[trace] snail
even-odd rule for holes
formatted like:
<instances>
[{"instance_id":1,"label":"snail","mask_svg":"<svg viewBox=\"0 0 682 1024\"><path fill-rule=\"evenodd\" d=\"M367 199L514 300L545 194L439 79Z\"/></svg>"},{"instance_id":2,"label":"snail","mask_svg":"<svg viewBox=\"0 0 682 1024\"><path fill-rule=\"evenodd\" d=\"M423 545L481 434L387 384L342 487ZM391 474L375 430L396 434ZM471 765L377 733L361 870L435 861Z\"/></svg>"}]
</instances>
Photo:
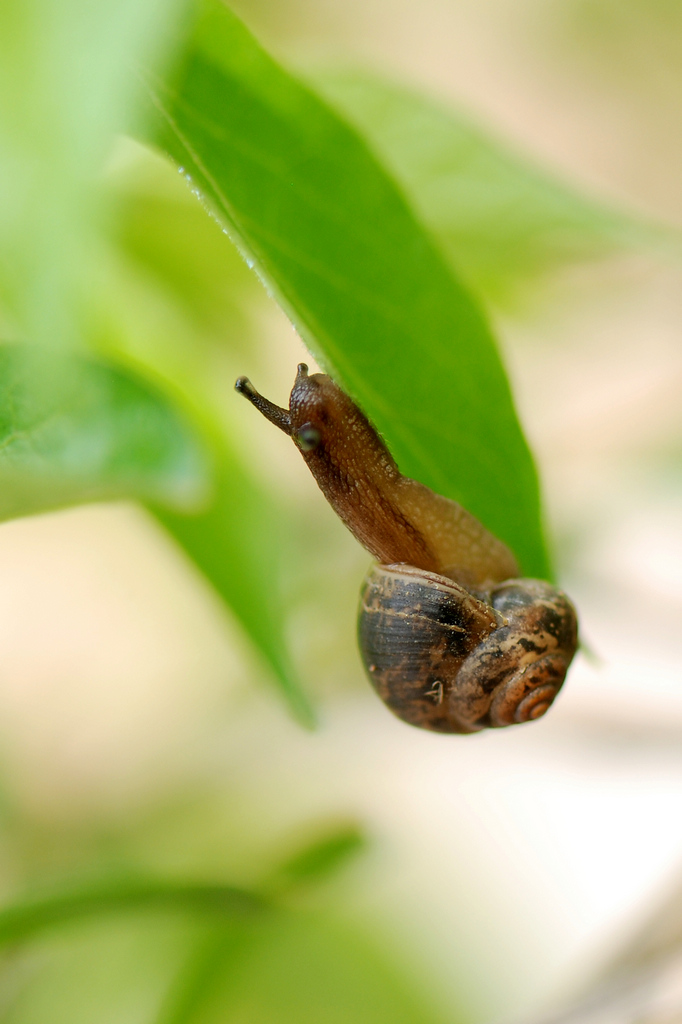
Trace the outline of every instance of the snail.
<instances>
[{"instance_id":1,"label":"snail","mask_svg":"<svg viewBox=\"0 0 682 1024\"><path fill-rule=\"evenodd\" d=\"M518 565L510 550L463 507L402 474L377 431L349 396L326 374L312 374L300 363L287 410L262 397L245 376L234 385L265 417L293 439L329 503L354 536L376 559L362 586L358 632L360 650L369 679L380 697L399 718L413 725L442 733L467 733L534 720L545 714L559 691L577 647L577 617L571 602L561 590L541 580L518 578Z\"/></svg>"}]
</instances>

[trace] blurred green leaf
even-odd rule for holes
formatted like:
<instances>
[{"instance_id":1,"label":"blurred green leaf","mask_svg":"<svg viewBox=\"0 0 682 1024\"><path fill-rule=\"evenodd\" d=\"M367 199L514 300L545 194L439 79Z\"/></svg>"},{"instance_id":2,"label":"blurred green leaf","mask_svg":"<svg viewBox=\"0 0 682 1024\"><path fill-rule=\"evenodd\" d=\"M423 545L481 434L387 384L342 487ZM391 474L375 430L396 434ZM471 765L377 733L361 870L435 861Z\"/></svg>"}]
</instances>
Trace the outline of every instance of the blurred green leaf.
<instances>
[{"instance_id":1,"label":"blurred green leaf","mask_svg":"<svg viewBox=\"0 0 682 1024\"><path fill-rule=\"evenodd\" d=\"M86 293L90 267L97 252L100 208L92 184L116 132L129 123L131 102L135 95L135 64L142 59L155 63L165 52L169 28L175 24L186 0L120 0L116 3L93 3L87 0L25 0L0 4L0 299L11 319L11 335L49 346L70 346L78 336L78 298Z\"/></svg>"},{"instance_id":2,"label":"blurred green leaf","mask_svg":"<svg viewBox=\"0 0 682 1024\"><path fill-rule=\"evenodd\" d=\"M270 908L247 893L225 887L153 885L102 888L72 896L69 901L46 900L0 913L0 947L13 955L4 963L2 994L5 1019L23 1022L86 1021L90 1024L118 1020L178 1024L222 1024L227 1020L261 1024L356 1024L416 1024L457 1023L461 1016L439 1013L429 992L421 986L417 970L408 962L396 965L396 951L360 924L339 921L328 911L305 912ZM12 975L20 972L19 1004L7 1006ZM25 963L29 940L39 956ZM153 927L157 915L164 915L162 929ZM48 1009L57 1000L53 1014Z\"/></svg>"},{"instance_id":3,"label":"blurred green leaf","mask_svg":"<svg viewBox=\"0 0 682 1024\"><path fill-rule=\"evenodd\" d=\"M262 289L233 246L227 245L221 230L187 189L186 184L170 161L156 152L127 139L119 145L117 168L108 174L107 183L116 216L113 230L117 247L114 254L125 261L136 282L162 294L164 303L171 306L176 320L184 315L189 326L183 338L184 346L206 372L207 347L224 351L226 346L248 350L253 349L251 321L254 307L263 303ZM160 360L163 366L176 345L178 341L170 338ZM132 325L126 323L125 339L128 343ZM125 288L125 281L116 281L117 291ZM129 301L136 306L134 294Z\"/></svg>"},{"instance_id":4,"label":"blurred green leaf","mask_svg":"<svg viewBox=\"0 0 682 1024\"><path fill-rule=\"evenodd\" d=\"M216 2L208 3L175 77L166 81L149 76L153 100L159 113L158 138L200 190L250 262L276 296L315 355L358 401L388 440L403 471L465 505L514 549L528 575L546 575L547 565L540 522L538 487L534 466L515 413L507 380L486 321L362 140L322 102L269 59L234 16Z\"/></svg>"},{"instance_id":5,"label":"blurred green leaf","mask_svg":"<svg viewBox=\"0 0 682 1024\"><path fill-rule=\"evenodd\" d=\"M207 1002L207 994L215 988L216 977L224 977L238 958L243 954L250 937L249 933L233 924L230 928L215 927L208 930L196 944L187 960L183 970L179 971L153 1024L190 1024L195 1021ZM228 1006L223 1003L223 1011L229 1012Z\"/></svg>"},{"instance_id":6,"label":"blurred green leaf","mask_svg":"<svg viewBox=\"0 0 682 1024\"><path fill-rule=\"evenodd\" d=\"M214 919L214 914L195 916L161 909L153 913L138 911L84 918L70 922L63 928L46 930L29 943L20 943L3 950L0 989L3 1024L111 1024L115 1021L127 1024L149 1024L178 972L186 962L188 941L194 931L201 930L202 922Z\"/></svg>"},{"instance_id":7,"label":"blurred green leaf","mask_svg":"<svg viewBox=\"0 0 682 1024\"><path fill-rule=\"evenodd\" d=\"M223 1024L226 1020L262 1024L361 1024L428 1024L445 1021L406 964L402 970L392 963L393 955L359 927L334 920L330 914L284 912L258 920L241 919L237 931L215 932L198 952L158 1024ZM457 1024L459 1017L448 1016L449 1024Z\"/></svg>"},{"instance_id":8,"label":"blurred green leaf","mask_svg":"<svg viewBox=\"0 0 682 1024\"><path fill-rule=\"evenodd\" d=\"M319 74L312 80L323 96L359 129L405 191L424 224L437 236L450 260L476 290L490 300L506 301L521 284L527 287L540 283L545 275L570 263L607 256L627 248L672 245L674 235L584 196L539 169L441 103L369 73Z\"/></svg>"},{"instance_id":9,"label":"blurred green leaf","mask_svg":"<svg viewBox=\"0 0 682 1024\"><path fill-rule=\"evenodd\" d=\"M226 435L225 407L233 406L243 413L243 405L233 389L234 379L245 364L239 354L247 346L251 366L255 358L251 324L253 299L262 297L262 290L217 225L205 213L168 160L133 143L119 151L119 169L111 174L119 220L107 270L93 299L92 323L108 325L102 343L106 350L143 364L178 392L213 442L216 480L209 500L187 517L152 509L233 612L298 718L309 726L314 718L289 655L286 632L289 610L282 590L289 587L289 566L282 563L291 543L287 513L275 505L266 487L257 484L247 443L242 453Z\"/></svg>"},{"instance_id":10,"label":"blurred green leaf","mask_svg":"<svg viewBox=\"0 0 682 1024\"><path fill-rule=\"evenodd\" d=\"M90 358L40 356L28 346L0 346L0 520L80 502L125 497L145 497L185 507L202 499L207 486L208 466L198 439L167 398L132 371Z\"/></svg>"},{"instance_id":11,"label":"blurred green leaf","mask_svg":"<svg viewBox=\"0 0 682 1024\"><path fill-rule=\"evenodd\" d=\"M184 515L155 507L156 515L227 603L270 668L293 712L304 725L313 726L315 719L311 706L302 689L289 655L285 631L285 613L279 583L281 576L280 567L286 527L283 515L274 512L269 498L245 471L226 445L221 442L216 445L216 478L211 504L197 515Z\"/></svg>"},{"instance_id":12,"label":"blurred green leaf","mask_svg":"<svg viewBox=\"0 0 682 1024\"><path fill-rule=\"evenodd\" d=\"M133 879L106 882L28 899L0 910L0 948L33 938L44 931L75 920L138 910L168 910L241 917L246 914L259 913L268 908L267 902L256 894L231 886L192 884L184 885L154 880Z\"/></svg>"},{"instance_id":13,"label":"blurred green leaf","mask_svg":"<svg viewBox=\"0 0 682 1024\"><path fill-rule=\"evenodd\" d=\"M334 873L348 861L366 848L367 842L365 835L357 824L350 823L342 827L333 829L327 834L305 845L280 865L276 872L273 881L276 890L323 879Z\"/></svg>"}]
</instances>

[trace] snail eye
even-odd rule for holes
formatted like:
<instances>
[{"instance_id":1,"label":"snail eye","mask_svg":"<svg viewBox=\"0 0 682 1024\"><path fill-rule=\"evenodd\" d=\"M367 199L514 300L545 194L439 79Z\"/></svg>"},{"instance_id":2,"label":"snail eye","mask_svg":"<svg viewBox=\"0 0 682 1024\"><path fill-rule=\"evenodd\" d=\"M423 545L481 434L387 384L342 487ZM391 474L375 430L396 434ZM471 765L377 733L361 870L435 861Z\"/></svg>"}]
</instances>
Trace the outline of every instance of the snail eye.
<instances>
[{"instance_id":1,"label":"snail eye","mask_svg":"<svg viewBox=\"0 0 682 1024\"><path fill-rule=\"evenodd\" d=\"M305 423L295 431L295 440L301 451L308 452L314 449L320 444L321 438L320 431L311 423Z\"/></svg>"}]
</instances>

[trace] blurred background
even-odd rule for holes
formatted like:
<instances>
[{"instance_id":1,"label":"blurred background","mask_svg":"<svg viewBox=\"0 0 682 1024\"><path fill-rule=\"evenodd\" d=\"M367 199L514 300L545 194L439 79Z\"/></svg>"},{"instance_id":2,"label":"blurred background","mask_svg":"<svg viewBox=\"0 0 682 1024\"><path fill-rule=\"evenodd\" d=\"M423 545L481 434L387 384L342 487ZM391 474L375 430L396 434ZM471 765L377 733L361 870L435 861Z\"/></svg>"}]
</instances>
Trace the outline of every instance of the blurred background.
<instances>
[{"instance_id":1,"label":"blurred background","mask_svg":"<svg viewBox=\"0 0 682 1024\"><path fill-rule=\"evenodd\" d=\"M287 630L293 657L321 720L312 733L292 720L240 629L192 565L146 511L127 503L93 505L5 523L0 529L0 891L9 902L27 888L130 872L267 889L297 851L328 836L347 835L355 856L289 895L288 909L271 926L218 940L190 915L126 915L74 923L6 955L0 981L0 1019L13 1022L262 1021L531 1021L578 991L682 880L682 420L681 269L675 245L624 249L607 257L568 258L497 291L478 287L497 330L525 429L538 462L560 580L579 608L585 646L551 715L533 726L460 738L422 734L391 718L366 684L355 643L356 598L369 558L334 519L293 447L232 393L233 380L245 372L265 395L284 405L298 361L311 360L286 319L171 167L136 143L119 138L98 172L107 217L83 312L103 353L116 348L151 366L164 363L207 379L227 426L272 500L291 510L294 526ZM609 209L622 209L642 223L679 229L681 220L682 5L671 0L426 0L421 1L235 0L234 8L273 56L314 83L347 68L380 75L433 100L523 160ZM207 1004L183 1014L191 979L211 994Z\"/></svg>"}]
</instances>

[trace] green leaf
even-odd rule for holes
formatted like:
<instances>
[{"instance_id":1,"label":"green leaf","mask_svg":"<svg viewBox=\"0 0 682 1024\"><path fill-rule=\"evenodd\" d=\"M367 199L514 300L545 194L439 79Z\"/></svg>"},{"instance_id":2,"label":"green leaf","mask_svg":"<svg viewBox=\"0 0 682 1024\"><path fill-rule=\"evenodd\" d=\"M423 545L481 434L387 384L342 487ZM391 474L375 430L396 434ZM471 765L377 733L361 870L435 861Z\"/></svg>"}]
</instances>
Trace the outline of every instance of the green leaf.
<instances>
[{"instance_id":1,"label":"green leaf","mask_svg":"<svg viewBox=\"0 0 682 1024\"><path fill-rule=\"evenodd\" d=\"M223 981L243 956L247 947L253 941L248 930L232 924L227 927L215 927L208 930L195 945L182 971L178 972L153 1024L191 1024L199 1019L209 996L219 978ZM230 1014L229 998L223 1002L223 1011Z\"/></svg>"},{"instance_id":2,"label":"green leaf","mask_svg":"<svg viewBox=\"0 0 682 1024\"><path fill-rule=\"evenodd\" d=\"M108 324L120 316L119 337L126 346L132 346L137 358L143 358L151 337L158 333L158 371L166 373L178 354L195 366L195 372L210 376L207 364L228 346L232 350L250 351L253 344L253 309L263 302L262 289L233 246L225 244L225 238L213 219L209 219L171 163L157 152L125 138L118 146L118 161L107 176L108 196L115 213L111 261L119 270L116 276L109 265L103 283L111 292L106 311L99 316ZM175 331L158 324L158 307L162 308ZM121 311L121 295L127 304Z\"/></svg>"},{"instance_id":3,"label":"green leaf","mask_svg":"<svg viewBox=\"0 0 682 1024\"><path fill-rule=\"evenodd\" d=\"M93 321L109 326L105 342L168 382L174 393L179 393L214 447L215 486L210 498L194 516L173 515L154 506L153 511L228 606L261 656L262 676L273 678L298 718L310 726L314 718L289 654L286 630L290 609L282 588L291 589L288 568L281 563L290 544L288 516L255 479L248 442L241 453L225 434L225 409L231 407L240 415L245 406L233 390L234 379L247 360L236 353L252 351L249 298L262 298L260 286L214 222L208 218L168 160L133 144L127 146L117 184L118 228L107 273L99 293L93 296Z\"/></svg>"},{"instance_id":4,"label":"green leaf","mask_svg":"<svg viewBox=\"0 0 682 1024\"><path fill-rule=\"evenodd\" d=\"M282 912L267 917L242 919L236 930L214 931L196 951L156 1024L224 1024L225 1020L247 1021L251 1024L355 1024L435 1024L446 1019L437 1009L411 964L394 964L391 948L357 924L340 922L329 913ZM465 1018L451 1012L447 1018L453 1024Z\"/></svg>"},{"instance_id":5,"label":"green leaf","mask_svg":"<svg viewBox=\"0 0 682 1024\"><path fill-rule=\"evenodd\" d=\"M259 896L249 891L222 885L184 884L142 879L124 879L70 889L30 898L0 910L0 947L5 947L34 938L46 930L64 925L69 922L109 914L145 910L173 910L240 918L246 915L264 912L269 905Z\"/></svg>"},{"instance_id":6,"label":"green leaf","mask_svg":"<svg viewBox=\"0 0 682 1024\"><path fill-rule=\"evenodd\" d=\"M583 196L515 154L510 147L484 133L465 118L436 101L369 73L319 74L313 81L322 94L360 130L408 195L423 222L437 236L454 265L476 290L491 300L505 301L521 283L528 287L540 283L547 274L569 264L611 255L624 249L676 244L673 233Z\"/></svg>"},{"instance_id":7,"label":"green leaf","mask_svg":"<svg viewBox=\"0 0 682 1024\"><path fill-rule=\"evenodd\" d=\"M115 132L130 121L129 107L135 96L135 65L141 58L153 62L164 52L169 28L177 18L186 0L120 0L110 3L75 0L25 0L0 4L0 304L5 304L8 321L7 336L25 338L47 346L71 347L79 334L78 303L86 291L91 268L96 265L100 212L92 182L109 150Z\"/></svg>"},{"instance_id":8,"label":"green leaf","mask_svg":"<svg viewBox=\"0 0 682 1024\"><path fill-rule=\"evenodd\" d=\"M315 717L291 661L285 630L284 604L279 586L281 553L285 547L285 517L273 513L269 496L256 484L224 443L216 443L216 476L211 503L200 514L184 515L165 509L154 508L157 516L226 602L271 670L291 709L299 720L308 727L314 725Z\"/></svg>"},{"instance_id":9,"label":"green leaf","mask_svg":"<svg viewBox=\"0 0 682 1024\"><path fill-rule=\"evenodd\" d=\"M387 439L403 471L466 506L515 551L528 575L548 573L540 522L538 484L533 463L515 413L509 386L487 322L362 139L313 94L276 65L224 6L209 2L175 76L165 81L149 76L151 95L159 113L158 139L184 170L285 309L313 353L361 405Z\"/></svg>"},{"instance_id":10,"label":"green leaf","mask_svg":"<svg viewBox=\"0 0 682 1024\"><path fill-rule=\"evenodd\" d=\"M490 300L505 301L519 285L536 286L548 274L571 263L608 256L627 248L673 245L673 234L581 195L540 170L442 104L374 75L356 72L343 74L322 74L313 79L319 91L359 129L406 192L422 220L439 239L447 255L474 288Z\"/></svg>"},{"instance_id":11,"label":"green leaf","mask_svg":"<svg viewBox=\"0 0 682 1024\"><path fill-rule=\"evenodd\" d=\"M336 828L298 850L278 867L272 882L276 891L298 885L322 880L333 874L350 859L366 849L367 843L366 836L357 824L349 823L344 827Z\"/></svg>"},{"instance_id":12,"label":"green leaf","mask_svg":"<svg viewBox=\"0 0 682 1024\"><path fill-rule=\"evenodd\" d=\"M127 497L146 497L183 507L198 502L207 488L207 464L201 446L189 426L164 395L130 370L88 358L39 356L27 346L0 346L0 520L82 502Z\"/></svg>"},{"instance_id":13,"label":"green leaf","mask_svg":"<svg viewBox=\"0 0 682 1024\"><path fill-rule=\"evenodd\" d=\"M252 915L275 910L275 902L258 891L224 884L186 883L144 877L125 876L109 878L83 885L68 885L32 895L0 909L0 947L31 939L43 932L73 921L117 913L163 910L217 915L215 923L222 928L226 920L240 920ZM330 874L352 854L364 848L364 840L357 826L349 824L304 847L292 858L287 859L276 871L280 895L309 882L312 878Z\"/></svg>"}]
</instances>

